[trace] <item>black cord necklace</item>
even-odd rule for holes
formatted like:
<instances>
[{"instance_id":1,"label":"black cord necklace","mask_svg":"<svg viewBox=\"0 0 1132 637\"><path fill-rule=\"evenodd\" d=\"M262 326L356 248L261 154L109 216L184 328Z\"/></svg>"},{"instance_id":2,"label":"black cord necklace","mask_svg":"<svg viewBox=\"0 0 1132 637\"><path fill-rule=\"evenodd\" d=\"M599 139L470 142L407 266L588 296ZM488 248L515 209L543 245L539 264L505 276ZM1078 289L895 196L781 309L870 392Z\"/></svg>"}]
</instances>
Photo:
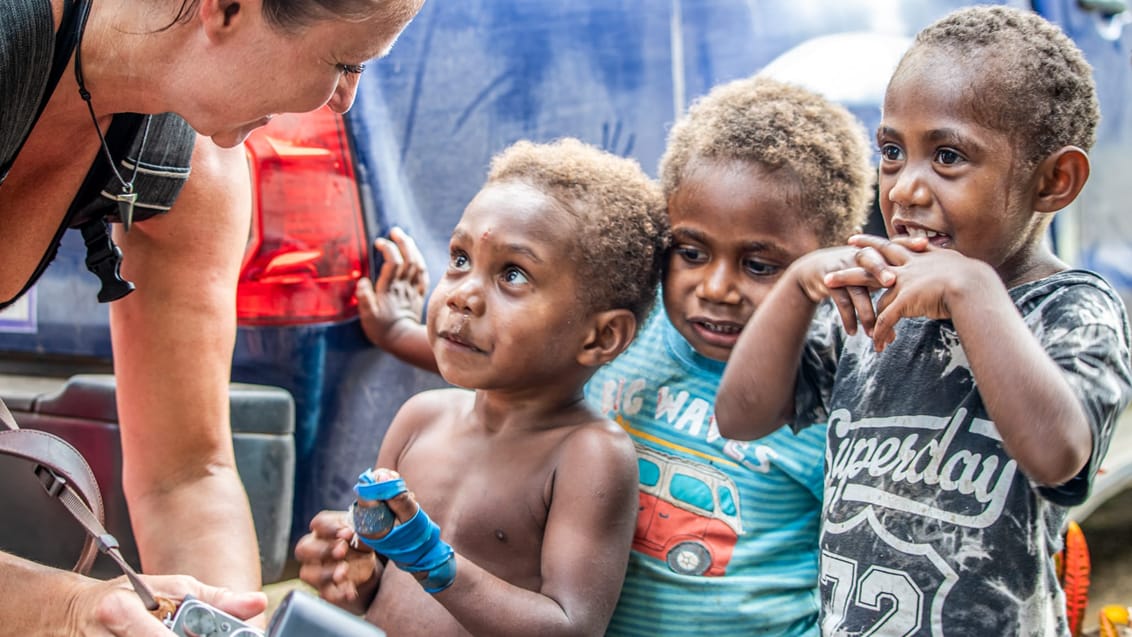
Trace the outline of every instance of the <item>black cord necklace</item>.
<instances>
[{"instance_id":1,"label":"black cord necklace","mask_svg":"<svg viewBox=\"0 0 1132 637\"><path fill-rule=\"evenodd\" d=\"M80 3L81 14L76 22L76 42L74 71L81 98L85 101L103 150L114 176L121 185L121 190L114 198L118 205L120 219L126 232L131 228L133 212L138 196L134 189L139 167L148 137L152 115L147 115L137 155L129 182L124 179L119 171L97 119L91 101L91 96L84 86L81 64L81 55L82 39L90 9L90 1Z\"/></svg>"}]
</instances>

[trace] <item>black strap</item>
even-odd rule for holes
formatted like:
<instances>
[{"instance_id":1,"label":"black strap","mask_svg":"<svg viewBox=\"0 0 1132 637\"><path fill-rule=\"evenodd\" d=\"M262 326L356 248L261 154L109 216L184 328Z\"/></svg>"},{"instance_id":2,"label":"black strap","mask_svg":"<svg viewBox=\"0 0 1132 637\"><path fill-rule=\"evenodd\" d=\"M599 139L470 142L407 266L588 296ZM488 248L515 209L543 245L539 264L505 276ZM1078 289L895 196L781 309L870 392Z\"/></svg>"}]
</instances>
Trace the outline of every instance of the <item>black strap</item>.
<instances>
[{"instance_id":1,"label":"black strap","mask_svg":"<svg viewBox=\"0 0 1132 637\"><path fill-rule=\"evenodd\" d=\"M149 611L156 610L159 605L152 592L120 553L118 541L102 526L103 510L101 497L94 475L80 453L63 439L44 431L19 428L7 406L0 399L0 455L9 455L36 462L35 473L49 495L56 497L88 533L81 556L74 570L81 573L87 573L93 563L96 550L109 556L121 569Z\"/></svg>"},{"instance_id":2,"label":"black strap","mask_svg":"<svg viewBox=\"0 0 1132 637\"><path fill-rule=\"evenodd\" d=\"M25 137L9 160L0 169L0 183L2 183L31 134L51 97L75 49L78 38L77 30L72 23L75 16L75 2L65 1L63 7L63 13L59 29L56 33L52 66L48 75L48 80L34 117ZM76 0L88 12L90 0Z\"/></svg>"},{"instance_id":3,"label":"black strap","mask_svg":"<svg viewBox=\"0 0 1132 637\"><path fill-rule=\"evenodd\" d=\"M111 176L109 165L98 155L94 161L43 257L21 290L10 299L0 302L0 310L9 305L26 293L38 280L56 256L63 234L71 227L81 226L88 249L87 268L100 277L102 284L98 297L100 302L114 301L135 289L131 282L122 280L119 275L121 253L110 237L108 228L103 218L108 209L116 210L115 204L99 195ZM106 135L108 145L114 156L125 156L135 135L144 120L144 116L132 113L115 115Z\"/></svg>"}]
</instances>

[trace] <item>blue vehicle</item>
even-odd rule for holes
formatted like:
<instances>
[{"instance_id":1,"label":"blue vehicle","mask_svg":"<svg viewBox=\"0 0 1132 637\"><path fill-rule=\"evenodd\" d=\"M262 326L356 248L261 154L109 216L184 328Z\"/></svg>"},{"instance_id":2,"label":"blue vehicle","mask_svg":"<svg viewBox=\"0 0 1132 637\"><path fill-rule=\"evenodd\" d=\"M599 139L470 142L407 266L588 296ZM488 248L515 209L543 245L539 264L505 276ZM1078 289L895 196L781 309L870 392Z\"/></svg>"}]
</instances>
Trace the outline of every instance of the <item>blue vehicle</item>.
<instances>
[{"instance_id":1,"label":"blue vehicle","mask_svg":"<svg viewBox=\"0 0 1132 637\"><path fill-rule=\"evenodd\" d=\"M485 177L490 157L517 139L547 140L570 135L637 160L654 175L669 125L690 102L718 83L764 71L814 88L848 106L870 131L878 125L884 84L911 37L923 26L970 1L924 0L882 4L864 0L812 1L786 0L475 0L464 2L429 1L386 58L362 76L355 107L342 118L328 111L278 117L246 142L253 177L255 210L239 290L239 331L232 373L233 425L240 470L251 495L266 583L284 577L291 548L317 510L347 506L357 474L373 463L389 420L407 397L443 381L406 365L366 343L352 297L355 279L376 272L371 240L398 225L414 236L434 272L447 262L448 234ZM98 279L85 270L83 242L76 231L65 238L58 257L26 299L0 317L0 393L24 425L60 431L85 452L108 500L108 525L130 554L132 541L120 488L107 308L97 303ZM1121 213L1132 189L1132 15L1127 0L1038 0L1020 4L1048 17L1075 39L1095 68L1103 114L1089 184L1072 209L1059 214L1051 238L1064 260L1099 271L1132 300L1132 228ZM1132 457L1116 442L1094 496L1077 514L1081 517L1132 482ZM35 554L42 542L27 541L29 556L67 566L79 550L78 530L72 546L56 542L53 554ZM20 539L0 522L0 547L20 547ZM0 507L34 506L0 499ZM10 487L13 501L26 491Z\"/></svg>"}]
</instances>

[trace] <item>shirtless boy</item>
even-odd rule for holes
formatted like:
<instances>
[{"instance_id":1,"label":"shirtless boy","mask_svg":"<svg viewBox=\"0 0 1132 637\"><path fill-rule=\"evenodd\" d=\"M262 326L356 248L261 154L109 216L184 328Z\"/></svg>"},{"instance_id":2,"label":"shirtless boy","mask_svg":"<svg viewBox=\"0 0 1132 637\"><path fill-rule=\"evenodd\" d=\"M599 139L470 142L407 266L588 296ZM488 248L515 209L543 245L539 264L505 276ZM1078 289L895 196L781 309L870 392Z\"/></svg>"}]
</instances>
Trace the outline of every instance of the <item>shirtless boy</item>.
<instances>
[{"instance_id":1,"label":"shirtless boy","mask_svg":"<svg viewBox=\"0 0 1132 637\"><path fill-rule=\"evenodd\" d=\"M660 193L635 162L610 155L573 139L549 144L517 143L495 159L486 184L470 204L452 234L448 267L429 300L427 322L428 337L441 375L458 388L428 391L411 398L396 415L381 446L375 469L360 478L356 520L368 524L378 499L388 504L400 523L387 538L407 528L388 548L379 533L365 534L353 549L349 517L341 512L321 512L296 548L302 578L330 601L360 613L392 635L596 635L605 629L622 584L636 518L637 476L634 448L620 427L596 414L583 400L582 387L596 369L626 349L653 303L666 234ZM400 478L408 491L375 495ZM419 505L440 530L415 520Z\"/></svg>"}]
</instances>

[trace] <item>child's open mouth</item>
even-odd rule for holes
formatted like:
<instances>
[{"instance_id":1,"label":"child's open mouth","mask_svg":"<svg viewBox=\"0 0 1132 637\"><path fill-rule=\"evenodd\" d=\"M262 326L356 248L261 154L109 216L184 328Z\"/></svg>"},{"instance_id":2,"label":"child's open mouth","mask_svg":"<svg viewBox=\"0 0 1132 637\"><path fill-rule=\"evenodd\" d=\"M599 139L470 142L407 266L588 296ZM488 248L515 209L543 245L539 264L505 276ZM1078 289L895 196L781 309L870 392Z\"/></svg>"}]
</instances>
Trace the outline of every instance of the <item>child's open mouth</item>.
<instances>
[{"instance_id":1,"label":"child's open mouth","mask_svg":"<svg viewBox=\"0 0 1132 637\"><path fill-rule=\"evenodd\" d=\"M734 346L744 325L728 321L714 321L703 319L691 319L689 322L702 340L711 345L718 347L725 347L729 348Z\"/></svg>"},{"instance_id":2,"label":"child's open mouth","mask_svg":"<svg viewBox=\"0 0 1132 637\"><path fill-rule=\"evenodd\" d=\"M939 247L950 247L951 243L951 237L946 234L929 229L895 224L894 229L899 237L900 235L912 238L925 238L933 245Z\"/></svg>"}]
</instances>

